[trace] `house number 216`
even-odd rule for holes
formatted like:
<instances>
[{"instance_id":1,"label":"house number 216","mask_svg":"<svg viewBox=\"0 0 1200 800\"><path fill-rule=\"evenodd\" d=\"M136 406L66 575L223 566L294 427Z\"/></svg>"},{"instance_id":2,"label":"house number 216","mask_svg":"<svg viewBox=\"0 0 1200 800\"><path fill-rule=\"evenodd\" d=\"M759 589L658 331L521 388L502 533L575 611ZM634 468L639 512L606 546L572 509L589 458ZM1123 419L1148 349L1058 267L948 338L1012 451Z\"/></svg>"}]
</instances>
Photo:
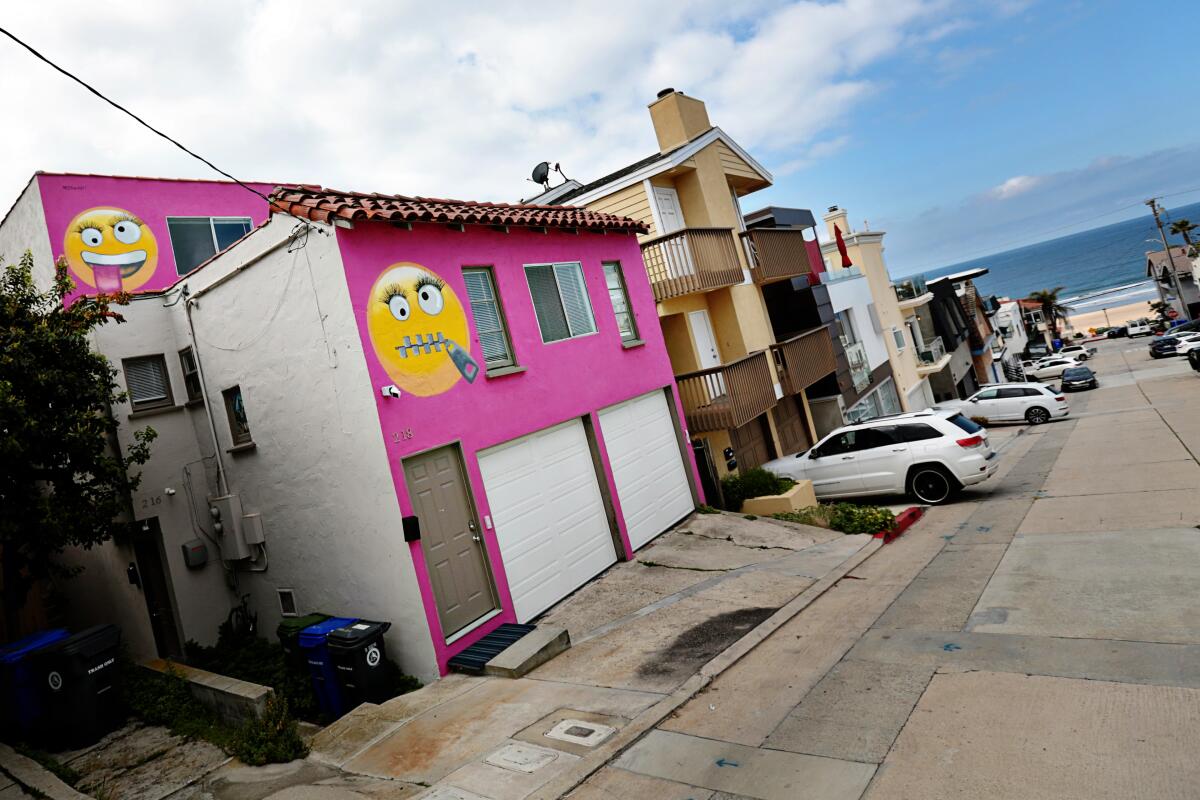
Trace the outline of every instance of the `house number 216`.
<instances>
[{"instance_id":1,"label":"house number 216","mask_svg":"<svg viewBox=\"0 0 1200 800\"><path fill-rule=\"evenodd\" d=\"M410 428L405 428L404 430L398 431L392 433L392 439L394 443L400 443L406 440L411 440L414 436L414 431Z\"/></svg>"}]
</instances>

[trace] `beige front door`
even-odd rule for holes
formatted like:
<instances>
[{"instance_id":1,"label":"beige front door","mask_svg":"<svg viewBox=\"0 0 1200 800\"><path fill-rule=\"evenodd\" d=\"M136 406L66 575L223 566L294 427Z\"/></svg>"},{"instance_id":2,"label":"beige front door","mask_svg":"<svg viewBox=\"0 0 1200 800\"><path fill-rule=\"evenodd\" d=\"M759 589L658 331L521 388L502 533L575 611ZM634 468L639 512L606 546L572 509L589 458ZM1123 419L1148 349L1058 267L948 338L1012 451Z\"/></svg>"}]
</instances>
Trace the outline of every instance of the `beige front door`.
<instances>
[{"instance_id":1,"label":"beige front door","mask_svg":"<svg viewBox=\"0 0 1200 800\"><path fill-rule=\"evenodd\" d=\"M448 446L403 460L403 466L410 497L420 525L422 548L444 635L448 637L496 608L496 600L481 533L467 487L460 451L456 446Z\"/></svg>"}]
</instances>

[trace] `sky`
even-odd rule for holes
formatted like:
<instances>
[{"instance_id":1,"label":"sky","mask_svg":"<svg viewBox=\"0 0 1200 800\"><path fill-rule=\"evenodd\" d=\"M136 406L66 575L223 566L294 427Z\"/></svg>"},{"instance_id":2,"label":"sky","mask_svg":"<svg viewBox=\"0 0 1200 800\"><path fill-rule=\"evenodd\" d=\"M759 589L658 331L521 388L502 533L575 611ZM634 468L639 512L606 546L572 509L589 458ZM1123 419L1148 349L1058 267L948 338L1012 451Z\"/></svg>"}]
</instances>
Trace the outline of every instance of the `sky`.
<instances>
[{"instance_id":1,"label":"sky","mask_svg":"<svg viewBox=\"0 0 1200 800\"><path fill-rule=\"evenodd\" d=\"M1200 3L1168 0L1151 5L1111 0L856 0L784 3L743 0L579 3L311 3L300 0L87 3L6 3L0 25L242 180L317 183L328 187L402 194L513 201L538 191L526 179L537 161L560 162L566 175L586 181L657 151L646 107L659 89L671 86L706 101L711 118L773 173L775 185L743 199L744 211L770 204L848 209L854 227L888 231L886 257L893 275L926 270L1146 213L1142 200L1161 195L1168 206L1200 201L1200 103L1196 102L1194 46ZM7 39L0 39L0 74L7 108L0 126L0 210L7 208L35 170L210 178L212 172L62 77Z\"/></svg>"}]
</instances>

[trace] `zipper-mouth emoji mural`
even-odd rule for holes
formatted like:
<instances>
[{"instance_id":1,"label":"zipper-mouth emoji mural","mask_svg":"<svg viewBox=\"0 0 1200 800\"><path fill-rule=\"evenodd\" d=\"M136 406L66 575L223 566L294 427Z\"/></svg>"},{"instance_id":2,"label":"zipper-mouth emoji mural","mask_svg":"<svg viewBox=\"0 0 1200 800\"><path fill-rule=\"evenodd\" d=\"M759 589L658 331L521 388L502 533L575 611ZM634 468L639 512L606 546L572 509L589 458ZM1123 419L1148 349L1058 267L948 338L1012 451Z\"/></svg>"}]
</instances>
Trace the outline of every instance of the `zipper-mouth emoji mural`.
<instances>
[{"instance_id":1,"label":"zipper-mouth emoji mural","mask_svg":"<svg viewBox=\"0 0 1200 800\"><path fill-rule=\"evenodd\" d=\"M432 271L414 263L397 263L384 270L371 288L367 305L367 326L375 353L387 373L402 391L419 396L437 395L451 388L461 379L473 382L480 369L470 354L468 325L463 307L454 290Z\"/></svg>"}]
</instances>

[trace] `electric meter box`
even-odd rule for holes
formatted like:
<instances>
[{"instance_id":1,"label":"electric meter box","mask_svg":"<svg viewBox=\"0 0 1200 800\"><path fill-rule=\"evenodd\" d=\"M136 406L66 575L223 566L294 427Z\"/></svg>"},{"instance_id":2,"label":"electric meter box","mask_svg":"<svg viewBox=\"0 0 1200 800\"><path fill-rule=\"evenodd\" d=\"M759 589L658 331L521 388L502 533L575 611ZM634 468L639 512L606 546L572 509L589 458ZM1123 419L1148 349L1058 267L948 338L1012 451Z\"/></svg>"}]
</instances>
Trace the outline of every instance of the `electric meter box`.
<instances>
[{"instance_id":1,"label":"electric meter box","mask_svg":"<svg viewBox=\"0 0 1200 800\"><path fill-rule=\"evenodd\" d=\"M192 569L197 569L204 566L208 560L208 552L206 543L202 540L197 538L184 542L181 546L184 562L187 568Z\"/></svg>"}]
</instances>

